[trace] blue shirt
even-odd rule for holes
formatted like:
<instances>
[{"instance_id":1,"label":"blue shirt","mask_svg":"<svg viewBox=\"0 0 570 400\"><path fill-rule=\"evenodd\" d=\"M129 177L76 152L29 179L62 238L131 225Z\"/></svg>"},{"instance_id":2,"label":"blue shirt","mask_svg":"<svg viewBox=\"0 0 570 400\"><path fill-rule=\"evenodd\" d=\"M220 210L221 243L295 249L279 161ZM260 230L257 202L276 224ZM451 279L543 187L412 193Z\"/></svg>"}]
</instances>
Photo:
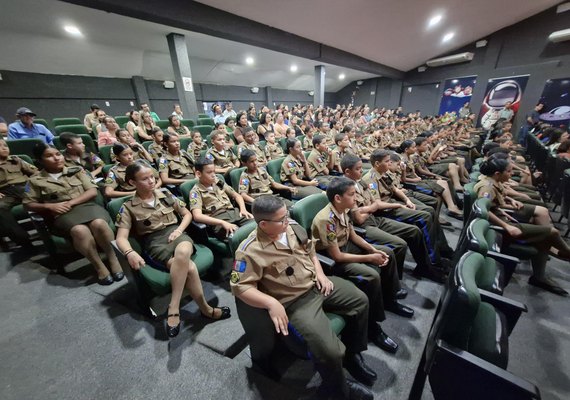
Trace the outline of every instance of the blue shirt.
<instances>
[{"instance_id":1,"label":"blue shirt","mask_svg":"<svg viewBox=\"0 0 570 400\"><path fill-rule=\"evenodd\" d=\"M53 144L53 140L54 136L44 125L38 124L33 123L30 128L26 127L20 120L9 125L9 130L7 138L9 140L36 138L43 140L47 144Z\"/></svg>"}]
</instances>

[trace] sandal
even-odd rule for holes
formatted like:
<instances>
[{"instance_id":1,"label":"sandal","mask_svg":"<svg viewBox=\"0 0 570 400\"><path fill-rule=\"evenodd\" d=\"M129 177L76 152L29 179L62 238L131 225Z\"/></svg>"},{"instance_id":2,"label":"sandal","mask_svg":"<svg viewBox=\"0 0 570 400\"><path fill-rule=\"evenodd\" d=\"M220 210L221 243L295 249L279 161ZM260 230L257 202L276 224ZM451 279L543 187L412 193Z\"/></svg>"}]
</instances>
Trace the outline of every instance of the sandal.
<instances>
[{"instance_id":1,"label":"sandal","mask_svg":"<svg viewBox=\"0 0 570 400\"><path fill-rule=\"evenodd\" d=\"M215 320L222 320L227 319L231 317L231 312L229 307L224 306L222 307L214 307L212 308L212 312L209 316L201 312L202 316ZM215 318L215 312L216 308L221 310L221 314L219 318Z\"/></svg>"},{"instance_id":2,"label":"sandal","mask_svg":"<svg viewBox=\"0 0 570 400\"><path fill-rule=\"evenodd\" d=\"M176 326L170 326L168 323L168 318L173 317L180 317L180 313L176 313L172 314L168 314L166 321L165 320L166 326L166 330L168 337L172 338L177 336L178 335L180 330L181 323L180 319Z\"/></svg>"}]
</instances>

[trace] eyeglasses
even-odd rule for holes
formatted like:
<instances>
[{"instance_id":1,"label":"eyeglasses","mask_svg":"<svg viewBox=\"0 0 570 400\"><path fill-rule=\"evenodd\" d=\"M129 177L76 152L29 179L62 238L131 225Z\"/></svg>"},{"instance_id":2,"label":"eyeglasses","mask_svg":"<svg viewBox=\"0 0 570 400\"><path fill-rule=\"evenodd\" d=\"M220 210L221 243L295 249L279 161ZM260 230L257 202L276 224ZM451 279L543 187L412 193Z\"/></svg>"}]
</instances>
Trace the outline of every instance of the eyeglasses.
<instances>
[{"instance_id":1,"label":"eyeglasses","mask_svg":"<svg viewBox=\"0 0 570 400\"><path fill-rule=\"evenodd\" d=\"M277 220L265 220L263 221L277 223L283 225L288 222L290 215L289 211L288 210L286 214L283 219Z\"/></svg>"}]
</instances>

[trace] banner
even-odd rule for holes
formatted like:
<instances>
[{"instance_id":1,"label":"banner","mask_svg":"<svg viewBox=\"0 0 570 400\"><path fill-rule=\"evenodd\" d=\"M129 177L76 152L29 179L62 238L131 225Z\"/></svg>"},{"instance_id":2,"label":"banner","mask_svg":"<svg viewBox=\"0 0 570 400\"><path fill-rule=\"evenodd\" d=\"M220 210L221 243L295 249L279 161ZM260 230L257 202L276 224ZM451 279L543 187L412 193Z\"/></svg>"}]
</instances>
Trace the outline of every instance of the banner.
<instances>
[{"instance_id":1,"label":"banner","mask_svg":"<svg viewBox=\"0 0 570 400\"><path fill-rule=\"evenodd\" d=\"M444 82L444 89L440 103L439 114L440 115L447 113L455 112L458 116L460 108L462 108L467 103L471 101L473 90L476 83L476 76L469 76L467 77L448 79Z\"/></svg>"},{"instance_id":2,"label":"banner","mask_svg":"<svg viewBox=\"0 0 570 400\"><path fill-rule=\"evenodd\" d=\"M544 103L543 112L540 116L540 119L554 126L558 126L563 125L568 126L570 122L570 78L565 78L563 79L550 79L546 81L542 94L538 103Z\"/></svg>"},{"instance_id":3,"label":"banner","mask_svg":"<svg viewBox=\"0 0 570 400\"><path fill-rule=\"evenodd\" d=\"M486 121L488 126L492 125L501 115L507 103L510 103L510 108L512 111L510 120L512 120L519 108L523 93L528 81L529 75L494 78L489 80L487 86L479 117L482 125L485 129L489 129L485 124ZM482 118L487 114L487 118Z\"/></svg>"}]
</instances>

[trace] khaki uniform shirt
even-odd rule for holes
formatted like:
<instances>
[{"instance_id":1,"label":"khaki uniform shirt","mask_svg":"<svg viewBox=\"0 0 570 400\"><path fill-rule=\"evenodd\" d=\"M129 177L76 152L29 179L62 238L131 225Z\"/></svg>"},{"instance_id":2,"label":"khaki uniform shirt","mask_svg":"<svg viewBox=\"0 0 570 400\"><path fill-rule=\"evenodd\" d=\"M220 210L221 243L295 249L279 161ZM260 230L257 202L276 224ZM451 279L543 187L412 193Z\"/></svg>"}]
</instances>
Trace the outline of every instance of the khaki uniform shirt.
<instances>
[{"instance_id":1,"label":"khaki uniform shirt","mask_svg":"<svg viewBox=\"0 0 570 400\"><path fill-rule=\"evenodd\" d=\"M337 245L340 248L346 245L349 239L349 235L352 228L352 224L348 212L340 213L329 203L314 218L311 229L313 239L315 243L315 247L317 251L325 250L333 245Z\"/></svg>"},{"instance_id":2,"label":"khaki uniform shirt","mask_svg":"<svg viewBox=\"0 0 570 400\"><path fill-rule=\"evenodd\" d=\"M259 145L255 144L248 144L244 141L245 142L240 143L237 148L238 154L238 158L242 157L241 156L241 152L245 149L248 149L254 151L256 155L258 164L263 166L267 164L267 160L264 152Z\"/></svg>"},{"instance_id":3,"label":"khaki uniform shirt","mask_svg":"<svg viewBox=\"0 0 570 400\"><path fill-rule=\"evenodd\" d=\"M363 184L361 180L360 182L356 182L355 188L356 192L355 194L356 198L356 203L357 207L365 207L371 205L376 199L373 197L369 187L367 184Z\"/></svg>"},{"instance_id":4,"label":"khaki uniform shirt","mask_svg":"<svg viewBox=\"0 0 570 400\"><path fill-rule=\"evenodd\" d=\"M160 145L155 142L154 142L149 145L147 150L155 162L159 160L164 154L165 153L165 149Z\"/></svg>"},{"instance_id":5,"label":"khaki uniform shirt","mask_svg":"<svg viewBox=\"0 0 570 400\"><path fill-rule=\"evenodd\" d=\"M283 162L281 166L281 170L280 175L281 182L289 182L291 181L290 177L295 174L299 179L303 179L304 175L304 167L302 162L291 155L288 155Z\"/></svg>"},{"instance_id":6,"label":"khaki uniform shirt","mask_svg":"<svg viewBox=\"0 0 570 400\"><path fill-rule=\"evenodd\" d=\"M261 229L257 228L239 246L236 252L234 266L231 275L231 290L234 295L238 295L252 288L256 288L262 292L271 296L283 304L293 301L315 286L316 278L316 270L311 258L314 254L314 248L310 240L305 246L301 244L290 225L286 231L287 245L271 240Z\"/></svg>"},{"instance_id":7,"label":"khaki uniform shirt","mask_svg":"<svg viewBox=\"0 0 570 400\"><path fill-rule=\"evenodd\" d=\"M383 178L384 181L389 185L397 188L401 188L402 187L401 180L401 174L397 172L394 172L388 171Z\"/></svg>"},{"instance_id":8,"label":"khaki uniform shirt","mask_svg":"<svg viewBox=\"0 0 570 400\"><path fill-rule=\"evenodd\" d=\"M126 180L126 171L127 167L121 164L117 164L110 169L105 180L104 185L106 187L110 187L114 190L127 192L134 191L135 187L129 184ZM159 180L159 175L157 171L153 168L145 161L148 167L152 169L155 180Z\"/></svg>"},{"instance_id":9,"label":"khaki uniform shirt","mask_svg":"<svg viewBox=\"0 0 570 400\"><path fill-rule=\"evenodd\" d=\"M337 147L333 150L332 151L331 156L333 159L333 168L338 171L342 172L341 166L340 164L342 159L345 155L350 153L355 154L350 150L352 149L348 148L344 151L343 151L338 147Z\"/></svg>"},{"instance_id":10,"label":"khaki uniform shirt","mask_svg":"<svg viewBox=\"0 0 570 400\"><path fill-rule=\"evenodd\" d=\"M406 178L418 178L418 176L415 171L416 162L415 162L413 157L411 158L405 155L402 155L402 160L405 164L405 171L404 171Z\"/></svg>"},{"instance_id":11,"label":"khaki uniform shirt","mask_svg":"<svg viewBox=\"0 0 570 400\"><path fill-rule=\"evenodd\" d=\"M381 147L381 144L379 139L373 135L369 135L365 140L365 144L366 146L369 150L371 152Z\"/></svg>"},{"instance_id":12,"label":"khaki uniform shirt","mask_svg":"<svg viewBox=\"0 0 570 400\"><path fill-rule=\"evenodd\" d=\"M64 167L61 176L57 179L53 178L49 173L44 170L30 178L27 184L23 200L24 204L35 202L44 203L55 203L68 201L78 197L86 191L92 188L97 188L97 185L93 183L91 179L83 169L79 167L68 168Z\"/></svg>"},{"instance_id":13,"label":"khaki uniform shirt","mask_svg":"<svg viewBox=\"0 0 570 400\"><path fill-rule=\"evenodd\" d=\"M282 147L278 143L270 144L272 143L267 143L265 147L265 155L268 161L276 159L284 156L284 153Z\"/></svg>"},{"instance_id":14,"label":"khaki uniform shirt","mask_svg":"<svg viewBox=\"0 0 570 400\"><path fill-rule=\"evenodd\" d=\"M314 149L312 138L305 137L303 140L302 146L304 151L309 151Z\"/></svg>"},{"instance_id":15,"label":"khaki uniform shirt","mask_svg":"<svg viewBox=\"0 0 570 400\"><path fill-rule=\"evenodd\" d=\"M371 196L375 199L379 199L383 201L388 201L393 195L393 188L390 181L388 184L385 176L381 176L376 170L372 169L362 178L362 182L368 186Z\"/></svg>"},{"instance_id":16,"label":"khaki uniform shirt","mask_svg":"<svg viewBox=\"0 0 570 400\"><path fill-rule=\"evenodd\" d=\"M247 170L243 171L240 177L239 186L239 192L240 194L244 193L248 195L253 198L256 198L262 195L273 194L271 189L271 185L275 180L262 168L258 168L257 172L252 174L247 172Z\"/></svg>"},{"instance_id":17,"label":"khaki uniform shirt","mask_svg":"<svg viewBox=\"0 0 570 400\"><path fill-rule=\"evenodd\" d=\"M100 124L99 123L98 118L92 114L94 113L89 113L84 116L84 124L88 130L90 132L95 130L96 125Z\"/></svg>"},{"instance_id":18,"label":"khaki uniform shirt","mask_svg":"<svg viewBox=\"0 0 570 400\"><path fill-rule=\"evenodd\" d=\"M206 157L214 162L215 167L222 168L235 167L235 162L237 158L231 150L227 149L223 151L223 154L217 150L213 147L208 150Z\"/></svg>"},{"instance_id":19,"label":"khaki uniform shirt","mask_svg":"<svg viewBox=\"0 0 570 400\"><path fill-rule=\"evenodd\" d=\"M323 172L328 166L329 155L326 153L322 153L315 149L313 149L307 158L307 162L309 167L309 171L310 175L309 178L313 179L317 176L321 176L328 175Z\"/></svg>"},{"instance_id":20,"label":"khaki uniform shirt","mask_svg":"<svg viewBox=\"0 0 570 400\"><path fill-rule=\"evenodd\" d=\"M178 223L177 214L181 216L182 210L187 206L184 202L176 197L171 193L165 190L156 189L154 192L154 205L146 203L140 199L137 194L123 204L116 217L116 224L117 228L133 229L133 233L137 236L143 236L163 229L168 226Z\"/></svg>"},{"instance_id":21,"label":"khaki uniform shirt","mask_svg":"<svg viewBox=\"0 0 570 400\"><path fill-rule=\"evenodd\" d=\"M369 159L371 154L370 150L363 144L358 142L357 141L354 145L354 149L355 153L358 157L363 158Z\"/></svg>"},{"instance_id":22,"label":"khaki uniform shirt","mask_svg":"<svg viewBox=\"0 0 570 400\"><path fill-rule=\"evenodd\" d=\"M73 159L65 152L63 152L66 167L76 167L78 166L90 172L100 167L105 165L104 161L94 153L88 152L84 153L77 161Z\"/></svg>"},{"instance_id":23,"label":"khaki uniform shirt","mask_svg":"<svg viewBox=\"0 0 570 400\"><path fill-rule=\"evenodd\" d=\"M502 207L506 205L504 191L505 189L503 184L499 182L496 182L491 178L481 175L483 177L474 185L474 190L479 198L483 198L482 197L490 199L495 207Z\"/></svg>"},{"instance_id":24,"label":"khaki uniform shirt","mask_svg":"<svg viewBox=\"0 0 570 400\"><path fill-rule=\"evenodd\" d=\"M213 186L209 187L204 186L202 183L198 182L196 184L192 189L189 196L190 198L190 210L201 209L204 215L214 216L223 211L234 208L230 200L230 195L236 193L233 189L223 181L216 178L216 182Z\"/></svg>"},{"instance_id":25,"label":"khaki uniform shirt","mask_svg":"<svg viewBox=\"0 0 570 400\"><path fill-rule=\"evenodd\" d=\"M15 156L8 156L7 161L0 161L0 189L10 185L14 185L26 183L28 180L28 176L32 176L38 172L38 168Z\"/></svg>"},{"instance_id":26,"label":"khaki uniform shirt","mask_svg":"<svg viewBox=\"0 0 570 400\"><path fill-rule=\"evenodd\" d=\"M159 162L159 172L164 172L168 171L168 176L172 178L179 179L185 179L189 174L193 175L195 173L194 164L194 160L185 150L180 150L179 156L175 156L167 152L164 153Z\"/></svg>"},{"instance_id":27,"label":"khaki uniform shirt","mask_svg":"<svg viewBox=\"0 0 570 400\"><path fill-rule=\"evenodd\" d=\"M199 159L202 151L207 150L208 146L206 142L202 142L201 145L198 145L192 141L188 146L187 151L187 152L193 156L195 160Z\"/></svg>"}]
</instances>

